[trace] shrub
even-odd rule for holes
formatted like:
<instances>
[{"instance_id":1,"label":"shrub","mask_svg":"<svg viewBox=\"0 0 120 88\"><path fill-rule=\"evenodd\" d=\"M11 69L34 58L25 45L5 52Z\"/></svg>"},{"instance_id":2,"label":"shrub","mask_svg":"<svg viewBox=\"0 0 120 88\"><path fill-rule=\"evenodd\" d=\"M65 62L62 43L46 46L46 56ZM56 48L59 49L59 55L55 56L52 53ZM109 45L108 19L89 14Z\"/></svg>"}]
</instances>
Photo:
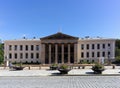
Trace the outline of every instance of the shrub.
<instances>
[{"instance_id":1,"label":"shrub","mask_svg":"<svg viewBox=\"0 0 120 88\"><path fill-rule=\"evenodd\" d=\"M50 66L55 67L59 66L57 65L59 64L53 64Z\"/></svg>"},{"instance_id":2,"label":"shrub","mask_svg":"<svg viewBox=\"0 0 120 88\"><path fill-rule=\"evenodd\" d=\"M62 65L58 68L58 72L59 70L61 74L68 74L68 72L72 69L68 68L70 67L66 65Z\"/></svg>"},{"instance_id":3,"label":"shrub","mask_svg":"<svg viewBox=\"0 0 120 88\"><path fill-rule=\"evenodd\" d=\"M104 69L104 66L100 64L96 63L98 64L96 64L91 68L94 69L98 69L96 70L103 69Z\"/></svg>"},{"instance_id":4,"label":"shrub","mask_svg":"<svg viewBox=\"0 0 120 88\"><path fill-rule=\"evenodd\" d=\"M57 70L58 69L58 65L57 64L53 64L50 66L50 70Z\"/></svg>"},{"instance_id":5,"label":"shrub","mask_svg":"<svg viewBox=\"0 0 120 88\"><path fill-rule=\"evenodd\" d=\"M120 56L118 56L114 59L116 60L112 63L116 64L120 64Z\"/></svg>"},{"instance_id":6,"label":"shrub","mask_svg":"<svg viewBox=\"0 0 120 88\"><path fill-rule=\"evenodd\" d=\"M58 68L63 69L68 69L68 66L66 65L62 65Z\"/></svg>"},{"instance_id":7,"label":"shrub","mask_svg":"<svg viewBox=\"0 0 120 88\"><path fill-rule=\"evenodd\" d=\"M95 64L92 68L92 69L94 72L95 73L101 74L104 69L104 66L100 64L96 63L98 64Z\"/></svg>"}]
</instances>

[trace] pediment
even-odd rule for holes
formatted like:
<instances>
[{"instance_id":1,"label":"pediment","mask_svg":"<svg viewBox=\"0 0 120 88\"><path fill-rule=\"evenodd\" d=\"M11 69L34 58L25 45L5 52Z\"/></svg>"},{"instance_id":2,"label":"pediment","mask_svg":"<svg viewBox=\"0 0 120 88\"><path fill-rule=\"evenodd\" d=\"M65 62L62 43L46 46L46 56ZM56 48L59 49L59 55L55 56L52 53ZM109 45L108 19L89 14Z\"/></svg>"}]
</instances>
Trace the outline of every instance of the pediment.
<instances>
[{"instance_id":1,"label":"pediment","mask_svg":"<svg viewBox=\"0 0 120 88\"><path fill-rule=\"evenodd\" d=\"M61 39L66 40L64 39L69 39L74 40L72 39L78 40L80 38L69 35L59 32L58 33L51 35L41 38L40 37L41 40L52 39Z\"/></svg>"}]
</instances>

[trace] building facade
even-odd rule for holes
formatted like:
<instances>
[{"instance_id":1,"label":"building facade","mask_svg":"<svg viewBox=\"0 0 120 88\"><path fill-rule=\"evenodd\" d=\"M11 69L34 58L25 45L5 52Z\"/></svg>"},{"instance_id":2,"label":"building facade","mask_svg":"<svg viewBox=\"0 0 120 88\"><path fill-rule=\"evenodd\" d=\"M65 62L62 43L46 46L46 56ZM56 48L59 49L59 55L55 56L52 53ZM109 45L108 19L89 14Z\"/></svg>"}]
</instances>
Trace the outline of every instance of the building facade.
<instances>
[{"instance_id":1,"label":"building facade","mask_svg":"<svg viewBox=\"0 0 120 88\"><path fill-rule=\"evenodd\" d=\"M38 39L30 39L12 40L6 40L4 43L4 48L5 46L4 53L5 51L4 59L7 60L14 62L34 63L39 63L37 62L44 64L61 63L69 63L67 64L74 63L78 63L82 61L93 62L95 62L99 60L99 58L110 59L110 60L114 60L115 54L115 39L108 39L98 38L94 39L88 38L80 39L77 37L72 36L58 32L58 33L48 36Z\"/></svg>"}]
</instances>

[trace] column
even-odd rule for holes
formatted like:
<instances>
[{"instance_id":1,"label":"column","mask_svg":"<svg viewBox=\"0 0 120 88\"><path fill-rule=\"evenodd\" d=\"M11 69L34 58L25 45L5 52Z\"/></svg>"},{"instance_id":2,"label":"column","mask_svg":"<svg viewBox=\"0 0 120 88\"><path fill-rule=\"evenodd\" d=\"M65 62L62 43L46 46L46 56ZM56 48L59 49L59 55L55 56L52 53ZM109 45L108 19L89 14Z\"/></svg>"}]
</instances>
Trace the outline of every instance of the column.
<instances>
[{"instance_id":1,"label":"column","mask_svg":"<svg viewBox=\"0 0 120 88\"><path fill-rule=\"evenodd\" d=\"M57 59L58 55L58 46L59 45L55 44L55 62L57 65L58 61L58 57Z\"/></svg>"},{"instance_id":2,"label":"column","mask_svg":"<svg viewBox=\"0 0 120 88\"><path fill-rule=\"evenodd\" d=\"M62 44L62 64L64 64L64 44Z\"/></svg>"},{"instance_id":3,"label":"column","mask_svg":"<svg viewBox=\"0 0 120 88\"><path fill-rule=\"evenodd\" d=\"M49 44L49 64L51 64L51 44Z\"/></svg>"},{"instance_id":4,"label":"column","mask_svg":"<svg viewBox=\"0 0 120 88\"><path fill-rule=\"evenodd\" d=\"M74 44L74 63L77 63L77 44Z\"/></svg>"},{"instance_id":5,"label":"column","mask_svg":"<svg viewBox=\"0 0 120 88\"><path fill-rule=\"evenodd\" d=\"M41 54L41 63L44 64L45 64L45 44L42 44L42 45L41 49L42 47Z\"/></svg>"},{"instance_id":6,"label":"column","mask_svg":"<svg viewBox=\"0 0 120 88\"><path fill-rule=\"evenodd\" d=\"M70 65L70 44L68 44L68 62Z\"/></svg>"}]
</instances>

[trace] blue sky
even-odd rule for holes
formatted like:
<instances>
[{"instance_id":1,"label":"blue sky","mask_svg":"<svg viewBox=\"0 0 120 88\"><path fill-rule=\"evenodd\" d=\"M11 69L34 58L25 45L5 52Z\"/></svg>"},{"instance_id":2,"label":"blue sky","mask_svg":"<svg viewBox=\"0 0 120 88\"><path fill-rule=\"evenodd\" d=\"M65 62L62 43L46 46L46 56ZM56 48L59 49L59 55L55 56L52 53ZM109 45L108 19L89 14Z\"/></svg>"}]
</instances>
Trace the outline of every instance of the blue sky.
<instances>
[{"instance_id":1,"label":"blue sky","mask_svg":"<svg viewBox=\"0 0 120 88\"><path fill-rule=\"evenodd\" d=\"M0 37L2 40L15 39L19 39L25 36L28 38L33 38L34 36L38 38L53 34L57 32L61 29L62 32L68 34L79 37L83 37L88 36L95 37L97 36L109 38L120 38L120 0L0 0Z\"/></svg>"}]
</instances>

